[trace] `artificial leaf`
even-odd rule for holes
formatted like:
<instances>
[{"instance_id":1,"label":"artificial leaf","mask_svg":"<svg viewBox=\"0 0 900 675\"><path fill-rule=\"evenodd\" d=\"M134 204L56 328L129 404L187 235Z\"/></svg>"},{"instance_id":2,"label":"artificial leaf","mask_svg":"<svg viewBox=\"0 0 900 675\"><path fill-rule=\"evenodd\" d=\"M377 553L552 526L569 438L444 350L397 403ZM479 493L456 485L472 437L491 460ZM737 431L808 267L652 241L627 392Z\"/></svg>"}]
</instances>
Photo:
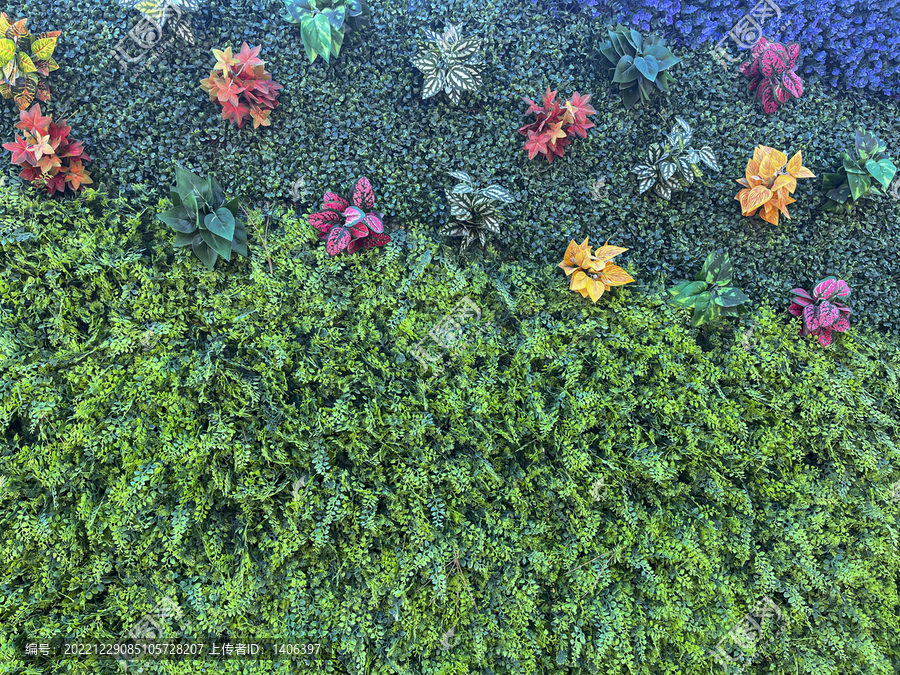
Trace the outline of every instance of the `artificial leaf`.
<instances>
[{"instance_id":1,"label":"artificial leaf","mask_svg":"<svg viewBox=\"0 0 900 675\"><path fill-rule=\"evenodd\" d=\"M205 228L219 237L228 241L230 250L230 243L233 237L235 228L235 222L234 217L228 209L221 207L212 212L207 214L204 219ZM224 257L228 257L221 253Z\"/></svg>"},{"instance_id":2,"label":"artificial leaf","mask_svg":"<svg viewBox=\"0 0 900 675\"><path fill-rule=\"evenodd\" d=\"M194 232L197 228L197 212L186 205L182 204L159 214L158 218L168 225L177 232L186 233Z\"/></svg>"},{"instance_id":3,"label":"artificial leaf","mask_svg":"<svg viewBox=\"0 0 900 675\"><path fill-rule=\"evenodd\" d=\"M720 289L714 299L715 303L723 307L734 307L750 301L750 297L737 288L731 287Z\"/></svg>"},{"instance_id":4,"label":"artificial leaf","mask_svg":"<svg viewBox=\"0 0 900 675\"><path fill-rule=\"evenodd\" d=\"M231 240L222 238L218 236L206 229L201 228L199 231L201 238L206 245L219 256L229 262L231 254Z\"/></svg>"},{"instance_id":5,"label":"artificial leaf","mask_svg":"<svg viewBox=\"0 0 900 675\"><path fill-rule=\"evenodd\" d=\"M205 243L202 237L202 233L197 233L192 241L192 249L194 253L201 261L208 270L212 270L218 257L217 253Z\"/></svg>"},{"instance_id":6,"label":"artificial leaf","mask_svg":"<svg viewBox=\"0 0 900 675\"><path fill-rule=\"evenodd\" d=\"M759 185L749 190L740 201L745 215L748 215L769 201L772 197L772 191L765 186Z\"/></svg>"}]
</instances>

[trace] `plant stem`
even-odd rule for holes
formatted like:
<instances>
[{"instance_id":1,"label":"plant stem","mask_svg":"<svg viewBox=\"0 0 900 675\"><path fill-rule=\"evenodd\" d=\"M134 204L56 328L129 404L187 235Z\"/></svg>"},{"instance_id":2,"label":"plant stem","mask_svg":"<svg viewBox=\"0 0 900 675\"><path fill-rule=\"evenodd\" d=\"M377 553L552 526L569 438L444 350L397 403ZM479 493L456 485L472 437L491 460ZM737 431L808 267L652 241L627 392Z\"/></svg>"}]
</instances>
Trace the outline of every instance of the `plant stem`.
<instances>
[{"instance_id":1,"label":"plant stem","mask_svg":"<svg viewBox=\"0 0 900 675\"><path fill-rule=\"evenodd\" d=\"M270 219L271 215L267 216L265 231L264 235L261 237L255 219L242 204L241 209L245 215L252 223L257 237L260 241L264 249L270 271L270 274L274 275L273 265L267 245L267 239Z\"/></svg>"}]
</instances>

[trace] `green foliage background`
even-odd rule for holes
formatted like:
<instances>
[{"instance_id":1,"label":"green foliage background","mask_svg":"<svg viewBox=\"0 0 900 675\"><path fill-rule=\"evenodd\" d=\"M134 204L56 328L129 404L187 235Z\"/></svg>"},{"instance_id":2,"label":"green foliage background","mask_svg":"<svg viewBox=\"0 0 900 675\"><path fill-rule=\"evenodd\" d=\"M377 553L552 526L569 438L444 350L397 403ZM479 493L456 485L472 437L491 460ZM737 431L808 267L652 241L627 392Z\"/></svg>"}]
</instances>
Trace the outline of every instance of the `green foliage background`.
<instances>
[{"instance_id":1,"label":"green foliage background","mask_svg":"<svg viewBox=\"0 0 900 675\"><path fill-rule=\"evenodd\" d=\"M282 211L269 227L272 275L251 221L251 256L207 272L153 216L160 206L141 210L91 191L69 202L34 199L4 187L0 195L4 227L21 226L0 249L0 475L0 671L7 673L116 673L109 663L67 659L23 663L24 636L119 638L162 597L175 597L185 616L167 628L196 636L226 630L325 643L329 656L311 666L155 662L146 672L522 673L697 674L723 672L708 652L766 594L783 610L783 622L767 622L767 646L744 673L895 673L900 665L897 521L900 508L889 487L898 480L899 352L893 339L853 328L828 349L798 335L798 323L766 305L739 322L702 335L689 328L689 314L663 304L664 287L641 280L592 305L568 290L560 269L490 255L463 265L454 251L414 232L397 231L390 246L348 257L329 258L305 219ZM466 295L482 310L440 372L429 371L410 356L411 349Z\"/></svg>"},{"instance_id":2,"label":"green foliage background","mask_svg":"<svg viewBox=\"0 0 900 675\"><path fill-rule=\"evenodd\" d=\"M23 636L116 639L165 596L175 597L186 617L168 627L198 636L226 630L324 643L329 654L315 669L334 673L572 673L696 675L724 672L708 653L764 594L776 600L785 621L767 626L770 643L743 672L797 674L896 673L900 667L897 517L898 446L897 231L900 202L883 199L861 204L851 218L813 213L821 178L800 181L793 215L778 227L740 217L736 182L757 143L804 153L804 163L821 176L861 124L889 142L900 137L897 103L809 86L805 96L769 117L706 53L683 54L672 96L625 113L593 48L604 26L580 17L549 18L529 3L423 2L412 16L402 3L373 2L373 27L347 39L338 60L308 65L297 29L280 20L280 1L209 3L209 16L194 16L195 47L175 43L148 72L124 74L109 52L139 16L112 3L68 0L45 6L9 6L34 31L63 29L49 112L72 109L73 137L86 140L94 178L112 198L90 191L75 200L49 200L28 190L0 188L0 654L0 673L116 673L110 662L22 661ZM219 177L228 192L252 200L285 200L299 175L307 182L296 211L276 208L268 242L275 274L250 223L250 257L206 271L155 217L174 179L174 162ZM267 67L285 87L270 129L233 128L198 87L212 65L211 47L262 44ZM421 76L408 62L425 27L441 28L447 18L487 41L485 87L456 110L441 99L419 103ZM383 249L331 260L303 217L329 188L345 193L363 173L371 178L395 241ZM442 192L453 168L496 181L518 194L496 246L464 257L434 234L449 215ZM695 125L697 145L712 144L723 169L669 201L637 197L630 169L676 114ZM700 332L689 328L690 313L664 305L668 284L692 276L712 249L726 249L756 309L748 317ZM523 96L538 97L547 87L594 94L596 127L548 169L522 151ZM854 328L824 351L785 313L790 289L831 273L851 282ZM638 280L593 305L568 290L558 263L570 238L630 246L620 260ZM481 326L437 374L420 365L409 352L465 296L481 308ZM307 672L302 666L158 662L148 672ZM587 191L604 176L609 197L593 203ZM10 141L17 115L8 101L1 114Z\"/></svg>"},{"instance_id":3,"label":"green foliage background","mask_svg":"<svg viewBox=\"0 0 900 675\"><path fill-rule=\"evenodd\" d=\"M567 12L554 19L527 0L462 0L418 2L411 14L406 2L372 1L372 27L347 37L338 60L308 64L298 29L282 20L282 0L203 0L209 11L193 16L194 47L177 42L143 73L125 72L109 53L139 20L139 14L110 2L66 0L33 9L13 4L7 12L31 16L31 30L63 29L58 51L61 68L51 79L60 100L49 109L72 108L73 136L86 140L96 181L153 204L174 182L174 160L197 172L214 171L225 187L250 199L288 199L292 183L302 175L307 185L298 206L306 212L316 209L325 190L347 191L361 174L372 178L380 209L412 228L434 235L450 217L443 190L454 185L447 170L466 169L477 178L497 180L516 195L497 246L514 257L543 263L560 261L569 239L587 236L627 247L642 276L691 277L713 247L728 250L736 267L735 283L757 301L788 304L790 289L833 275L846 279L854 290L853 321L897 335L900 201L884 198L863 204L852 218L817 213L822 173L835 170L840 151L851 146L857 123L886 140L890 156L900 159L900 102L842 92L809 82L804 96L767 117L746 87L746 80L722 69L710 53L675 51L684 61L674 68L673 93L626 113L595 46L607 36L603 23ZM262 45L261 55L274 78L285 86L270 128L240 130L220 119L221 105L210 103L198 85L214 64L211 48L238 47L243 40ZM486 67L481 93L454 109L442 95L420 103L422 75L409 63L426 28L442 29L446 20L465 23L463 32L485 40ZM639 199L630 166L646 160L646 147L670 129L677 113L696 128L696 145L711 144L723 169L666 203L649 195ZM736 182L760 142L792 154L802 149L806 165L820 178L800 180L791 218L777 227L740 216ZM517 128L528 121L522 97L538 98L549 85L565 98L575 91L593 94L595 128L569 146L565 157L551 165L528 161ZM588 195L591 184L602 176L609 188L608 200L593 203ZM10 102L2 109L9 140L17 117Z\"/></svg>"}]
</instances>

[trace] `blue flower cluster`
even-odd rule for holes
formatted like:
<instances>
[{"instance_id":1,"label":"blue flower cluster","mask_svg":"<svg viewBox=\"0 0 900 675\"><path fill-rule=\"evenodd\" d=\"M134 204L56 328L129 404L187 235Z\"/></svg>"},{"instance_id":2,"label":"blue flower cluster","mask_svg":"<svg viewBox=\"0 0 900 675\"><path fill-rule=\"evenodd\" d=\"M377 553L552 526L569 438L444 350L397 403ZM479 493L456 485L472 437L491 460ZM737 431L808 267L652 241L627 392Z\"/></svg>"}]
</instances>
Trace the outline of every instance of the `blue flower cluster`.
<instances>
[{"instance_id":1,"label":"blue flower cluster","mask_svg":"<svg viewBox=\"0 0 900 675\"><path fill-rule=\"evenodd\" d=\"M593 17L599 17L601 13L600 7L609 9L610 3L606 0L543 0L545 5L553 15L557 15L560 10L580 11ZM531 0L536 4L540 0ZM614 3L617 7L619 3Z\"/></svg>"},{"instance_id":2,"label":"blue flower cluster","mask_svg":"<svg viewBox=\"0 0 900 675\"><path fill-rule=\"evenodd\" d=\"M808 81L824 80L833 86L864 88L900 99L900 0L770 0L778 5L780 16L767 19L763 29L765 36L782 42L795 41L800 42L802 63L797 72ZM557 0L531 0L536 3L553 3L549 10L576 9L595 17L605 16L645 32L654 30L675 46L697 48L707 43L715 43L725 37L738 21L755 6L756 0L747 0L746 6L733 0L585 0L562 2ZM733 54L738 47L729 39L725 43Z\"/></svg>"}]
</instances>

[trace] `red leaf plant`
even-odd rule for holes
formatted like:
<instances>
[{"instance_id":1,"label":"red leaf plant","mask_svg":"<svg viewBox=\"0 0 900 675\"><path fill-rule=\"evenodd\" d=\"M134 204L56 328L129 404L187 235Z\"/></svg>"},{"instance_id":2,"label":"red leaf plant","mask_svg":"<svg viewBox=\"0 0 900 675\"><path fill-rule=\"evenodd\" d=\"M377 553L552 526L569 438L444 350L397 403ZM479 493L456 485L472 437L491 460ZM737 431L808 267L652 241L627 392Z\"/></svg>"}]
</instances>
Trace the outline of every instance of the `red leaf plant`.
<instances>
[{"instance_id":1,"label":"red leaf plant","mask_svg":"<svg viewBox=\"0 0 900 675\"><path fill-rule=\"evenodd\" d=\"M850 326L848 316L851 310L840 299L850 295L851 290L846 281L829 277L818 282L810 294L799 288L790 291L795 295L788 311L795 316L802 317L803 323L800 335L816 335L820 344L825 347L833 343L833 331L846 332Z\"/></svg>"},{"instance_id":2,"label":"red leaf plant","mask_svg":"<svg viewBox=\"0 0 900 675\"><path fill-rule=\"evenodd\" d=\"M551 164L555 158L564 156L564 147L569 144L575 134L585 139L587 129L596 126L586 118L597 113L589 104L592 95L581 96L577 91L562 107L555 99L557 92L548 88L540 106L530 99L523 99L529 106L527 113L535 113L537 117L534 123L522 127L517 131L528 138L522 149L528 150L530 160L540 154Z\"/></svg>"},{"instance_id":3,"label":"red leaf plant","mask_svg":"<svg viewBox=\"0 0 900 675\"><path fill-rule=\"evenodd\" d=\"M803 82L796 73L800 47L799 43L791 43L786 46L776 42L772 42L761 36L753 47L751 53L751 60L741 63L740 73L750 79L749 91L756 91L766 114L774 113L782 103L786 102L791 98L799 98L803 93Z\"/></svg>"},{"instance_id":4,"label":"red leaf plant","mask_svg":"<svg viewBox=\"0 0 900 675\"><path fill-rule=\"evenodd\" d=\"M279 90L284 87L271 79L271 74L265 71L264 61L258 58L260 47L251 48L244 42L239 53L233 56L230 46L224 50L212 49L217 61L208 78L201 81L201 88L209 94L210 101L218 101L223 107L222 118L231 121L241 128L246 121L252 118L254 129L260 126L270 126L269 114L278 104Z\"/></svg>"},{"instance_id":5,"label":"red leaf plant","mask_svg":"<svg viewBox=\"0 0 900 675\"><path fill-rule=\"evenodd\" d=\"M333 257L343 251L353 253L362 248L380 247L386 245L391 239L389 235L383 232L383 214L373 212L375 198L371 183L365 176L357 180L352 193L352 203L333 192L325 192L323 199L323 210L309 215L309 222L319 233L320 239L326 240L326 251Z\"/></svg>"},{"instance_id":6,"label":"red leaf plant","mask_svg":"<svg viewBox=\"0 0 900 675\"><path fill-rule=\"evenodd\" d=\"M14 128L23 130L24 138L16 134L16 142L3 144L3 148L12 152L11 163L23 167L20 176L37 187L44 187L49 195L65 192L66 188L77 191L85 184L94 183L84 167L84 162L92 161L84 149L83 143L69 138L71 127L66 124L66 119L54 124L51 117L41 115L40 104L36 104L28 110L20 110L20 121Z\"/></svg>"}]
</instances>

